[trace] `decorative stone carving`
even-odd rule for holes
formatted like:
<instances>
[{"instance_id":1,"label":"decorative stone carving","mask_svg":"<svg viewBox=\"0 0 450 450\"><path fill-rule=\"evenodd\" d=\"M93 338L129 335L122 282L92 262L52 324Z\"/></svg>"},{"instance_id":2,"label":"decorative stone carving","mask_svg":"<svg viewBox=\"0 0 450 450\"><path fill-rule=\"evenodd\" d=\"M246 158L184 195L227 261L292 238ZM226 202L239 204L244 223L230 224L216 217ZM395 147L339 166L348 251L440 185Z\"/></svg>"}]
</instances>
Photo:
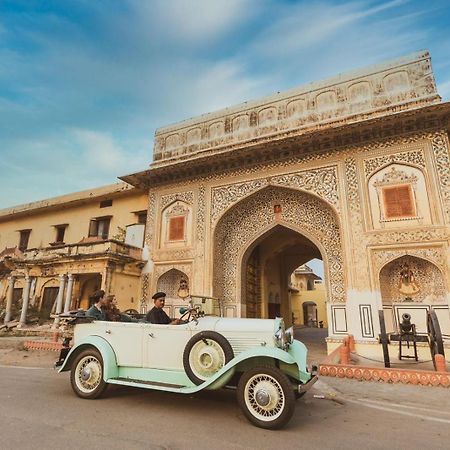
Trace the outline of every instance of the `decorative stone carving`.
<instances>
[{"instance_id":1,"label":"decorative stone carving","mask_svg":"<svg viewBox=\"0 0 450 450\"><path fill-rule=\"evenodd\" d=\"M367 180L376 172L382 167L386 166L392 163L406 163L414 165L419 167L423 169L425 168L425 161L424 154L422 150L412 151L404 152L381 156L375 158L371 158L364 161L364 169Z\"/></svg>"},{"instance_id":2,"label":"decorative stone carving","mask_svg":"<svg viewBox=\"0 0 450 450\"><path fill-rule=\"evenodd\" d=\"M362 158L364 175L367 179L375 172L389 163L406 163L426 170L426 164L423 150L397 151L402 146L410 146L419 143L432 142L434 156L438 170L440 188L446 205L447 218L450 214L450 181L448 171L449 164L448 159L447 141L445 135L439 132L419 132L413 134L403 135L387 138L382 140L378 139L364 145L353 143L350 139L346 145L318 153L297 154L288 159L265 162L249 167L244 167L224 173L214 173L186 181L187 185L197 185L208 181L236 177L249 176L275 170L281 172L295 164L317 165L337 156L344 160L346 181L346 195L351 233L351 257L349 269L353 271L352 284L358 286L357 280L361 280L361 289L370 275L367 270L368 264L367 246L388 244L401 244L415 242L443 241L449 238L444 228L427 226L420 229L407 231L394 231L390 230L365 233L361 207L362 201L357 173L356 158ZM228 186L223 185L211 191L211 223L217 222L222 213L243 198L267 186L269 182L266 178L262 178ZM384 156L366 157L372 154L388 153L392 149L398 152ZM334 205L332 196L326 199Z\"/></svg>"},{"instance_id":3,"label":"decorative stone carving","mask_svg":"<svg viewBox=\"0 0 450 450\"><path fill-rule=\"evenodd\" d=\"M410 256L414 256L431 262L439 268L439 269L444 270L445 266L445 250L441 247L431 247L427 248L416 248L390 249L382 249L374 251L373 252L374 269L377 274L382 267L398 258L409 255Z\"/></svg>"},{"instance_id":4,"label":"decorative stone carving","mask_svg":"<svg viewBox=\"0 0 450 450\"><path fill-rule=\"evenodd\" d=\"M323 168L307 170L300 172L260 179L214 188L212 194L212 217L213 221L217 220L223 212L243 198L269 185L275 185L297 189L314 193L339 209L339 199L337 183L337 171L336 167L327 167Z\"/></svg>"},{"instance_id":5,"label":"decorative stone carving","mask_svg":"<svg viewBox=\"0 0 450 450\"><path fill-rule=\"evenodd\" d=\"M379 186L393 185L400 183L409 183L413 184L417 182L417 177L413 175L410 176L403 171L398 170L393 166L381 179L374 182L374 186L378 187Z\"/></svg>"},{"instance_id":6,"label":"decorative stone carving","mask_svg":"<svg viewBox=\"0 0 450 450\"><path fill-rule=\"evenodd\" d=\"M367 279L368 275L363 233L364 231L362 219L361 200L358 187L358 183L356 161L354 157L345 158L345 169L347 185L347 202L349 211L350 227L352 234L352 243L351 247L352 257L352 267L360 273L357 278L354 272L355 281L358 279Z\"/></svg>"},{"instance_id":7,"label":"decorative stone carving","mask_svg":"<svg viewBox=\"0 0 450 450\"><path fill-rule=\"evenodd\" d=\"M145 306L146 306L146 303L149 297L148 293L149 289L149 276L148 274L144 274L143 276L142 274L141 295L141 301L140 306L142 311Z\"/></svg>"},{"instance_id":8,"label":"decorative stone carving","mask_svg":"<svg viewBox=\"0 0 450 450\"><path fill-rule=\"evenodd\" d=\"M416 257L416 251L414 255L410 254L398 257L383 267L380 273L380 287L383 304L390 303L409 302L446 303L446 290L442 273L436 265L427 260ZM406 269L412 274L415 288L411 294L405 294L402 290L401 275ZM433 249L427 249L426 253L431 253Z\"/></svg>"},{"instance_id":9,"label":"decorative stone carving","mask_svg":"<svg viewBox=\"0 0 450 450\"><path fill-rule=\"evenodd\" d=\"M156 134L153 166L165 165L171 158L188 159L200 151L204 154L216 150L220 145L222 152L225 146L229 149L249 138L255 139L288 130L296 134L315 128L320 124L326 126L325 121L333 120L343 124L349 120L354 121L355 112L363 114L362 118L378 117L384 115L393 108L397 111L415 108L419 105L435 104L439 99L433 79L428 53L422 52L409 57L400 59L394 63L378 66L376 70L372 68L356 73L351 73L321 82L311 84L247 104L240 105L196 118L158 130ZM193 134L197 137L199 126L209 130L196 145L189 145ZM225 134L226 123L231 123L230 132ZM301 115L302 121L297 120Z\"/></svg>"},{"instance_id":10,"label":"decorative stone carving","mask_svg":"<svg viewBox=\"0 0 450 450\"><path fill-rule=\"evenodd\" d=\"M440 188L441 188L442 195L447 222L450 223L450 172L449 167L450 167L449 144L447 136L445 133L436 133L432 139L432 146L435 160L438 172Z\"/></svg>"},{"instance_id":11,"label":"decorative stone carving","mask_svg":"<svg viewBox=\"0 0 450 450\"><path fill-rule=\"evenodd\" d=\"M146 227L145 244L151 252L151 247L153 242L154 232L154 227L156 211L156 196L154 192L150 190L148 199L147 222Z\"/></svg>"},{"instance_id":12,"label":"decorative stone carving","mask_svg":"<svg viewBox=\"0 0 450 450\"><path fill-rule=\"evenodd\" d=\"M155 252L153 260L157 261L166 261L185 260L193 258L194 254L192 249L176 249L172 250L159 250Z\"/></svg>"},{"instance_id":13,"label":"decorative stone carving","mask_svg":"<svg viewBox=\"0 0 450 450\"><path fill-rule=\"evenodd\" d=\"M214 188L212 192L212 210L211 217L213 221L218 219L222 212L241 199L268 185L267 179L258 179L246 182Z\"/></svg>"},{"instance_id":14,"label":"decorative stone carving","mask_svg":"<svg viewBox=\"0 0 450 450\"><path fill-rule=\"evenodd\" d=\"M177 293L180 285L180 281L183 280L187 281L189 286L189 278L187 274L177 266L170 269L159 276L158 275L156 290L159 291L165 292L168 299L179 299Z\"/></svg>"},{"instance_id":15,"label":"decorative stone carving","mask_svg":"<svg viewBox=\"0 0 450 450\"><path fill-rule=\"evenodd\" d=\"M182 204L174 204L167 212L167 216L171 216L186 215L189 213L189 209L185 204L181 203Z\"/></svg>"},{"instance_id":16,"label":"decorative stone carving","mask_svg":"<svg viewBox=\"0 0 450 450\"><path fill-rule=\"evenodd\" d=\"M205 200L206 202L205 193L205 189L204 185L200 185L198 193L198 197L197 204L198 205L197 212L197 242L204 242L205 222Z\"/></svg>"},{"instance_id":17,"label":"decorative stone carving","mask_svg":"<svg viewBox=\"0 0 450 450\"><path fill-rule=\"evenodd\" d=\"M405 231L391 231L372 233L367 237L366 241L368 245L394 244L396 243L401 244L415 242L441 241L448 239L446 231L442 229L419 229L421 230Z\"/></svg>"},{"instance_id":18,"label":"decorative stone carving","mask_svg":"<svg viewBox=\"0 0 450 450\"><path fill-rule=\"evenodd\" d=\"M339 198L337 182L337 171L336 167L327 167L323 168L307 170L300 172L278 176L270 178L270 184L299 189L317 194L319 196L334 206L339 210Z\"/></svg>"},{"instance_id":19,"label":"decorative stone carving","mask_svg":"<svg viewBox=\"0 0 450 450\"><path fill-rule=\"evenodd\" d=\"M161 209L163 210L168 205L178 200L180 200L190 205L192 205L194 201L194 195L193 191L189 191L187 192L175 193L162 196L160 204L161 204Z\"/></svg>"},{"instance_id":20,"label":"decorative stone carving","mask_svg":"<svg viewBox=\"0 0 450 450\"><path fill-rule=\"evenodd\" d=\"M274 222L273 205L276 202L283 205L283 222L294 229L299 231L303 230L316 238L322 245L326 252L326 257L328 261L330 286L331 286L330 299L333 303L345 301L344 275L340 231L337 219L331 208L324 202L312 195L287 189L269 186L265 189L255 193L249 197L244 199L228 211L221 219L217 225L215 234L214 263L214 280L215 294L229 302L236 302L238 297L236 290L236 279L242 275L237 273L240 262L238 260L240 251L248 247L266 228L277 224Z\"/></svg>"},{"instance_id":21,"label":"decorative stone carving","mask_svg":"<svg viewBox=\"0 0 450 450\"><path fill-rule=\"evenodd\" d=\"M154 274L157 280L162 274L172 269L176 269L182 272L188 276L190 279L191 275L191 264L179 264L175 263L177 264L156 264Z\"/></svg>"}]
</instances>

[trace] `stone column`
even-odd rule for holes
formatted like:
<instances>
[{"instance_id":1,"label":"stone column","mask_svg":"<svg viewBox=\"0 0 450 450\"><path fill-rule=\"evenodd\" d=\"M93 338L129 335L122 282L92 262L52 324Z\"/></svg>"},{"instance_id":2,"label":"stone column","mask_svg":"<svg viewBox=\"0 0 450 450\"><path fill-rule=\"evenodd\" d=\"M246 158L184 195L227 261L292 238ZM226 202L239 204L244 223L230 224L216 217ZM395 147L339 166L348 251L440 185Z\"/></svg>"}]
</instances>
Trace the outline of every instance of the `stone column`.
<instances>
[{"instance_id":1,"label":"stone column","mask_svg":"<svg viewBox=\"0 0 450 450\"><path fill-rule=\"evenodd\" d=\"M15 281L15 277L14 276L10 276L9 278L8 276L8 288L6 300L6 312L5 316L4 321L5 324L9 322L11 319L11 313L13 297L13 293Z\"/></svg>"},{"instance_id":2,"label":"stone column","mask_svg":"<svg viewBox=\"0 0 450 450\"><path fill-rule=\"evenodd\" d=\"M68 281L66 293L64 308L64 312L68 312L70 308L71 303L73 286L74 278L73 274L68 274Z\"/></svg>"},{"instance_id":3,"label":"stone column","mask_svg":"<svg viewBox=\"0 0 450 450\"><path fill-rule=\"evenodd\" d=\"M52 329L57 329L59 325L60 319L58 315L62 312L65 283L66 278L65 275L60 275L59 280L59 289L57 297L56 309L55 313L56 315Z\"/></svg>"},{"instance_id":4,"label":"stone column","mask_svg":"<svg viewBox=\"0 0 450 450\"><path fill-rule=\"evenodd\" d=\"M111 289L112 276L114 269L114 268L110 266L106 266L103 271L102 276L102 280L101 289L105 291L106 294L109 294Z\"/></svg>"},{"instance_id":5,"label":"stone column","mask_svg":"<svg viewBox=\"0 0 450 450\"><path fill-rule=\"evenodd\" d=\"M32 279L29 275L25 275L25 285L23 293L23 300L21 313L20 320L18 325L18 329L19 328L23 327L26 323L26 318L28 306L30 295L30 291Z\"/></svg>"}]
</instances>

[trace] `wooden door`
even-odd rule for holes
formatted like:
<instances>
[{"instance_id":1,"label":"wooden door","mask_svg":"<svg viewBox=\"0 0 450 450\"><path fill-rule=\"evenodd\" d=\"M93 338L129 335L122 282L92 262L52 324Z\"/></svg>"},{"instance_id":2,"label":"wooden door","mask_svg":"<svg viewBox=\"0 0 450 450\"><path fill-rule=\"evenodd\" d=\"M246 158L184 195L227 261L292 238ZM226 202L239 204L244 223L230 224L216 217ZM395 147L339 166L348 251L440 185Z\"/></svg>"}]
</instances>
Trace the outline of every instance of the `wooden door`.
<instances>
[{"instance_id":1,"label":"wooden door","mask_svg":"<svg viewBox=\"0 0 450 450\"><path fill-rule=\"evenodd\" d=\"M50 314L52 310L58 294L59 288L57 287L45 287L44 290L39 317L42 320L46 320L50 318Z\"/></svg>"}]
</instances>

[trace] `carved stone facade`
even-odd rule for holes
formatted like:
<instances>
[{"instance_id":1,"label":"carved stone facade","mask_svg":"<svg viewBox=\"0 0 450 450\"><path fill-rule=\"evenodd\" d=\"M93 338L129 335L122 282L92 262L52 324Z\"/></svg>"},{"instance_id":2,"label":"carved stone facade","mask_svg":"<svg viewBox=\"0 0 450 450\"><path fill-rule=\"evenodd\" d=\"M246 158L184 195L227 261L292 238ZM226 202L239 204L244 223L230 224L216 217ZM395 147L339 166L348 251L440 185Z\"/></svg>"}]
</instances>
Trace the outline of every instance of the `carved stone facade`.
<instances>
[{"instance_id":1,"label":"carved stone facade","mask_svg":"<svg viewBox=\"0 0 450 450\"><path fill-rule=\"evenodd\" d=\"M397 271L407 260L420 285L420 303L424 308L437 308L450 337L450 281L449 277L450 211L450 162L448 137L450 105L440 103L435 88L428 54L421 53L399 61L312 86L203 116L159 130L156 135L154 161L150 169L123 179L141 187L150 186L146 242L151 261L146 298L158 287L158 280L174 268L189 277L191 292L217 296L225 300L229 315L246 315L245 285L249 258L258 271L252 282L279 284L281 304L289 301L287 290L283 293L284 278L298 255L299 265L307 262L304 258L321 258L324 262L324 275L327 292L329 333L334 339L351 332L359 341L375 340L379 331L378 312L385 304L406 306L403 297L394 294L398 280ZM176 201L189 207L191 242L164 245L154 236L161 236L164 211ZM384 187L410 186L416 214L399 214L392 219L387 218L382 196ZM264 317L269 317L269 309L257 306L254 310ZM268 272L279 269L277 282ZM370 321L370 327L362 327L362 320ZM277 292L273 285L268 291Z\"/></svg>"},{"instance_id":2,"label":"carved stone facade","mask_svg":"<svg viewBox=\"0 0 450 450\"><path fill-rule=\"evenodd\" d=\"M438 101L428 53L424 52L398 60L393 64L371 67L359 72L357 78L351 74L302 87L258 101L203 116L158 130L156 134L154 154L155 166L168 163L172 160L182 159L221 146L231 147L245 140L291 132L302 132L334 119L341 120L362 114L383 115L389 110L399 110Z\"/></svg>"},{"instance_id":3,"label":"carved stone facade","mask_svg":"<svg viewBox=\"0 0 450 450\"><path fill-rule=\"evenodd\" d=\"M239 271L242 253L265 231L277 225L286 226L306 236L321 246L322 252L326 252L327 264L329 268L330 302L345 302L345 289L343 277L344 270L343 266L342 245L340 237L340 227L336 216L328 205L314 196L284 188L268 187L242 201L234 208L230 209L217 226L215 230L214 269L214 294L226 301L234 303L239 302L240 295L237 290L237 282L240 277ZM281 218L274 217L273 204L279 204L282 208Z\"/></svg>"}]
</instances>

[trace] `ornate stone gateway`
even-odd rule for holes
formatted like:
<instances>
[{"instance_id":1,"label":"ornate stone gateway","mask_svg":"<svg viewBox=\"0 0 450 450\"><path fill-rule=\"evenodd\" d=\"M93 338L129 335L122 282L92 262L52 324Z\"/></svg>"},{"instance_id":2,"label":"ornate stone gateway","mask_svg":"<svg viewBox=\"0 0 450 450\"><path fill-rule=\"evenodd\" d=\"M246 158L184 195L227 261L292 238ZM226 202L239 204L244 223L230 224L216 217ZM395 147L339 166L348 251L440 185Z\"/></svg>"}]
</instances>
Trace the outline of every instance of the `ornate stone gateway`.
<instances>
[{"instance_id":1,"label":"ornate stone gateway","mask_svg":"<svg viewBox=\"0 0 450 450\"><path fill-rule=\"evenodd\" d=\"M343 276L343 262L340 230L336 214L332 209L329 204L313 195L296 190L282 187L268 186L239 201L227 210L218 222L215 228L214 247L214 295L223 298L226 302L239 304L244 300L241 296L241 289L242 271L247 270L243 262L244 255L251 245L260 237L275 227L283 226L305 236L317 246L323 256L328 276L330 289L330 301L335 302L345 302L345 290ZM291 272L296 268L292 267Z\"/></svg>"},{"instance_id":2,"label":"ornate stone gateway","mask_svg":"<svg viewBox=\"0 0 450 450\"><path fill-rule=\"evenodd\" d=\"M406 308L419 324L428 309L436 310L445 337L450 338L450 285L449 266L450 222L449 131L450 103L441 103L435 84L428 52L421 52L400 59L187 120L158 130L155 137L154 161L148 170L121 178L150 192L146 240L148 261L143 277L143 298L144 304L155 289L172 279L167 271L189 279L190 292L219 296L225 300L226 314L232 316L266 317L279 311L290 322L290 310L286 305L289 271L313 258L321 258L324 262L328 302L327 306L330 350L349 333L368 354L378 348L375 344L379 333L378 311L383 308L391 329L398 327L397 312ZM177 304L167 306L175 313Z\"/></svg>"}]
</instances>

